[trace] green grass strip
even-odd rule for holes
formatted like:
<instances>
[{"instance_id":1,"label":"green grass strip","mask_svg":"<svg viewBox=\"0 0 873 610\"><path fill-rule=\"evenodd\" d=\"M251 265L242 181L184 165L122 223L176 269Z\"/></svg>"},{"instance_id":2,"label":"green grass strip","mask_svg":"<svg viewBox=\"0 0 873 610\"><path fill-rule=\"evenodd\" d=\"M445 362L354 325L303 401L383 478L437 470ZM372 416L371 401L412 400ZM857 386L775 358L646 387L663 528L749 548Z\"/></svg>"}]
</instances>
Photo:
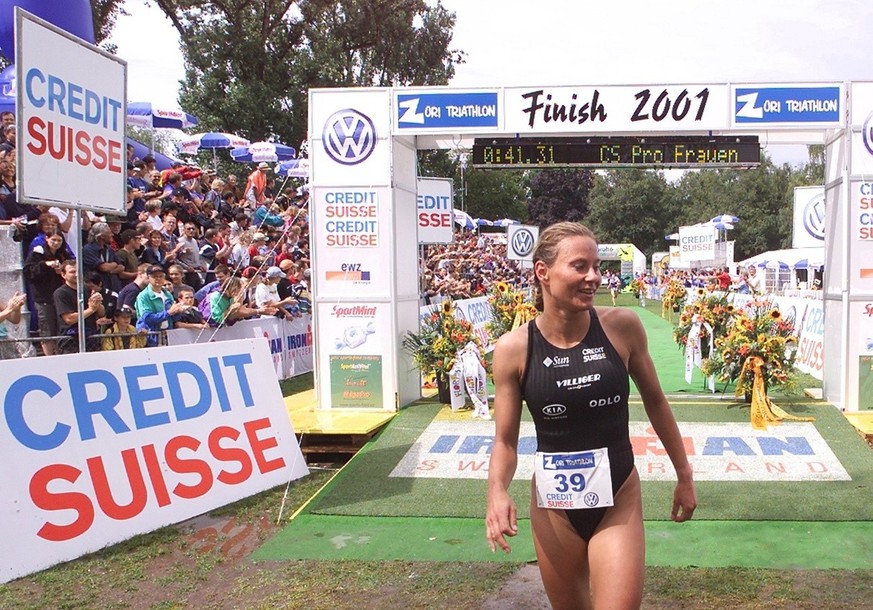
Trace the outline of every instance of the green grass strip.
<instances>
[{"instance_id":1,"label":"green grass strip","mask_svg":"<svg viewBox=\"0 0 873 610\"><path fill-rule=\"evenodd\" d=\"M873 569L873 531L866 522L776 522L692 521L682 524L667 522L646 522L647 565L670 567L726 567L800 569ZM298 517L254 553L253 560L368 560L397 561L504 561L527 562L536 560L528 520L519 520L519 534L510 540L513 551L510 555L499 552L492 554L484 539L484 519L384 517L349 517L304 514Z\"/></svg>"},{"instance_id":2,"label":"green grass strip","mask_svg":"<svg viewBox=\"0 0 873 610\"><path fill-rule=\"evenodd\" d=\"M433 561L502 561L527 562L536 559L528 521L519 524L520 534L510 541L513 553L491 552L485 537L484 515L479 519L340 516L303 514L295 519L279 533L256 550L252 556L253 560L298 560L307 559L330 560Z\"/></svg>"},{"instance_id":3,"label":"green grass strip","mask_svg":"<svg viewBox=\"0 0 873 610\"><path fill-rule=\"evenodd\" d=\"M806 522L766 521L750 522L693 520L682 524L666 522L646 522L647 565L673 567L728 567L792 569L873 569L873 530L869 522Z\"/></svg>"}]
</instances>

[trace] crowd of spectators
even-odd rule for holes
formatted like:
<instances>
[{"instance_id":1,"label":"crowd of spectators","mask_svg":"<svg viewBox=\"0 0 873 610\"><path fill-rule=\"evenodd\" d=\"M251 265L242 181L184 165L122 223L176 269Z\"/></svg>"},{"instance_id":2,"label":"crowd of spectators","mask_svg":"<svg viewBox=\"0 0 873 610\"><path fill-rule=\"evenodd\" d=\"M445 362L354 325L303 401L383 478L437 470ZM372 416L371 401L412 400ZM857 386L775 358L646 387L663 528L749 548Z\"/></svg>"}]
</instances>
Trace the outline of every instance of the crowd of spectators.
<instances>
[{"instance_id":1,"label":"crowd of spectators","mask_svg":"<svg viewBox=\"0 0 873 610\"><path fill-rule=\"evenodd\" d=\"M128 148L126 212L119 216L81 212L81 235L73 225L74 213L64 208L23 204L16 199L16 178L14 116L5 112L0 120L0 225L11 225L13 239L20 243L28 311L32 312L30 334L39 337L42 354L78 352L78 283L84 282L83 315L87 350L115 350L159 344L163 330L174 328L206 329L257 316L299 317L312 304L309 290L310 262L307 190L289 187L278 190L267 164L262 162L242 183L236 175L218 176L215 171L176 163L170 170L157 170L152 154L136 160ZM0 302L0 340L7 338L4 322L18 323L26 295L17 293L6 303ZM78 277L76 254L81 239L83 278Z\"/></svg>"},{"instance_id":2,"label":"crowd of spectators","mask_svg":"<svg viewBox=\"0 0 873 610\"><path fill-rule=\"evenodd\" d=\"M516 289L525 289L532 286L532 270L521 268L516 261L508 259L505 235L501 233L482 233L465 230L456 231L453 243L425 246L423 264L424 268L421 276L421 296L426 305L444 298L463 299L486 295L495 282L502 281Z\"/></svg>"}]
</instances>

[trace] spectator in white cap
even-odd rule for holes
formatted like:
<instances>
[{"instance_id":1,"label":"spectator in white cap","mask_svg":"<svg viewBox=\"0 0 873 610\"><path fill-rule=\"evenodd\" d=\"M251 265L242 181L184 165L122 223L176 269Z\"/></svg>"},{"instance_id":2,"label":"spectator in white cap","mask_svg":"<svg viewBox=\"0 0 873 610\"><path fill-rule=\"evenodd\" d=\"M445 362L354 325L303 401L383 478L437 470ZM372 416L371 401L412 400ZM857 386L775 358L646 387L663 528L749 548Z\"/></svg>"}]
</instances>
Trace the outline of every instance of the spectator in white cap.
<instances>
[{"instance_id":1,"label":"spectator in white cap","mask_svg":"<svg viewBox=\"0 0 873 610\"><path fill-rule=\"evenodd\" d=\"M267 269L265 280L257 285L255 292L255 299L257 308L262 309L272 306L278 308L277 314L290 320L301 315L297 306L297 300L291 297L280 299L277 286L279 282L286 275L279 267L273 266Z\"/></svg>"}]
</instances>

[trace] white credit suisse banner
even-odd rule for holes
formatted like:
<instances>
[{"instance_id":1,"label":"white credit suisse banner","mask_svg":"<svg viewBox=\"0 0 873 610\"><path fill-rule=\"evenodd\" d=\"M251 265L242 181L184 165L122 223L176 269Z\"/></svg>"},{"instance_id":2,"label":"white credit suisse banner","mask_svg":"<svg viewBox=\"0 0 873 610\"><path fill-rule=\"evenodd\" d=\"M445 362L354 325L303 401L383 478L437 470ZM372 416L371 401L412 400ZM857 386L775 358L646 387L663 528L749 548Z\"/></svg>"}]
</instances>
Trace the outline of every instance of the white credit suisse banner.
<instances>
[{"instance_id":1,"label":"white credit suisse banner","mask_svg":"<svg viewBox=\"0 0 873 610\"><path fill-rule=\"evenodd\" d=\"M748 423L697 423L679 422L679 428L696 481L820 481L851 480L850 476L812 423L785 423L768 431L754 431ZM486 479L494 434L494 422L434 421L427 427L389 475L394 477ZM671 481L677 478L665 449L649 423L632 421L629 428L636 466L642 480ZM514 479L529 480L533 473L536 436L533 422L522 422L518 442L519 460Z\"/></svg>"},{"instance_id":2,"label":"white credit suisse banner","mask_svg":"<svg viewBox=\"0 0 873 610\"><path fill-rule=\"evenodd\" d=\"M715 245L717 233L717 229L712 226L685 226L679 228L679 245L680 259L684 262L690 262L703 260L707 261L715 259Z\"/></svg>"},{"instance_id":3,"label":"white credit suisse banner","mask_svg":"<svg viewBox=\"0 0 873 610\"><path fill-rule=\"evenodd\" d=\"M273 317L269 317L240 321L230 326L225 326L218 329L199 330L189 329L174 329L167 331L168 344L172 346L256 338L263 338L267 340L273 365L278 379L285 379L313 371L313 342L312 321L310 313L301 316L290 321Z\"/></svg>"},{"instance_id":4,"label":"white credit suisse banner","mask_svg":"<svg viewBox=\"0 0 873 610\"><path fill-rule=\"evenodd\" d=\"M66 206L102 211L124 213L127 183L125 122L126 110L126 62L105 52L22 11L17 11L17 79L19 200L28 203Z\"/></svg>"},{"instance_id":5,"label":"white credit suisse banner","mask_svg":"<svg viewBox=\"0 0 873 610\"><path fill-rule=\"evenodd\" d=\"M390 265L385 264L390 255L390 245L387 240L392 222L390 212L390 190L386 188L338 187L314 187L312 191L312 213L313 237L317 253L315 270L317 274L315 290L320 297L345 299L350 293L371 296L383 296L389 293Z\"/></svg>"},{"instance_id":6,"label":"white credit suisse banner","mask_svg":"<svg viewBox=\"0 0 873 610\"><path fill-rule=\"evenodd\" d=\"M453 182L451 178L417 178L418 237L418 242L422 244L443 243L453 243Z\"/></svg>"},{"instance_id":7,"label":"white credit suisse banner","mask_svg":"<svg viewBox=\"0 0 873 610\"><path fill-rule=\"evenodd\" d=\"M491 342L487 327L491 313L487 297L483 296L469 299L454 300L455 312L455 317L470 322L476 335L479 339L484 353L492 352L495 345ZM421 306L419 312L421 321L435 311L439 311L440 303L429 305Z\"/></svg>"},{"instance_id":8,"label":"white credit suisse banner","mask_svg":"<svg viewBox=\"0 0 873 610\"><path fill-rule=\"evenodd\" d=\"M6 466L0 473L0 487L3 491L0 531L6 552L0 554L0 581L4 582L80 556L137 535L184 520L277 485L309 474L275 380L266 341L247 340L204 344L194 351L187 346L129 350L120 358L111 352L52 357L50 367L41 358L0 362L0 399L4 405L0 437Z\"/></svg>"},{"instance_id":9,"label":"white credit suisse banner","mask_svg":"<svg viewBox=\"0 0 873 610\"><path fill-rule=\"evenodd\" d=\"M682 85L674 85L526 87L505 88L504 93L505 122L504 131L514 133L630 132L651 131L721 130L730 127L730 92L727 84L710 84Z\"/></svg>"}]
</instances>

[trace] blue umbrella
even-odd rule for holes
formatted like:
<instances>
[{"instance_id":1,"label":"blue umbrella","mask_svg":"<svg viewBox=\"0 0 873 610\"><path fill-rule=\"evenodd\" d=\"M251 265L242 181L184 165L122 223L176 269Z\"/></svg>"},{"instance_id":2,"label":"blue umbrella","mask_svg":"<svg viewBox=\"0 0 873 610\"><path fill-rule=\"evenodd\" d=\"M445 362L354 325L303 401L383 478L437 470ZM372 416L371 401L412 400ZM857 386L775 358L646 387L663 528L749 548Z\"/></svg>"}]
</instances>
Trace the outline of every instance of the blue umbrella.
<instances>
[{"instance_id":1,"label":"blue umbrella","mask_svg":"<svg viewBox=\"0 0 873 610\"><path fill-rule=\"evenodd\" d=\"M475 224L473 219L470 215L463 211L458 209L453 209L454 222L463 228L468 229L474 229L476 225Z\"/></svg>"},{"instance_id":2,"label":"blue umbrella","mask_svg":"<svg viewBox=\"0 0 873 610\"><path fill-rule=\"evenodd\" d=\"M132 102L127 105L127 125L148 128L169 128L182 129L198 125L198 119L194 116L179 110L169 110L155 107L151 102Z\"/></svg>"},{"instance_id":3,"label":"blue umbrella","mask_svg":"<svg viewBox=\"0 0 873 610\"><path fill-rule=\"evenodd\" d=\"M732 225L740 222L738 217L726 214L722 214L711 219L711 223L715 225L721 223L727 225ZM727 228L733 228L732 226Z\"/></svg>"},{"instance_id":4,"label":"blue umbrella","mask_svg":"<svg viewBox=\"0 0 873 610\"><path fill-rule=\"evenodd\" d=\"M672 241L678 241L680 237L678 233L674 233L665 236L665 240Z\"/></svg>"},{"instance_id":5,"label":"blue umbrella","mask_svg":"<svg viewBox=\"0 0 873 610\"><path fill-rule=\"evenodd\" d=\"M200 133L187 136L177 143L177 148L180 154L195 154L201 150L207 150L226 149L247 146L250 144L250 140L231 134L219 132L208 132L206 133Z\"/></svg>"},{"instance_id":6,"label":"blue umbrella","mask_svg":"<svg viewBox=\"0 0 873 610\"><path fill-rule=\"evenodd\" d=\"M16 74L16 70L14 65L10 65L0 72L0 112L15 112L16 96L15 86Z\"/></svg>"},{"instance_id":7,"label":"blue umbrella","mask_svg":"<svg viewBox=\"0 0 873 610\"><path fill-rule=\"evenodd\" d=\"M495 221L493 223L494 226L506 227L507 226L516 224L520 224L520 222L512 219L507 218L503 218Z\"/></svg>"},{"instance_id":8,"label":"blue umbrella","mask_svg":"<svg viewBox=\"0 0 873 610\"><path fill-rule=\"evenodd\" d=\"M270 142L256 142L246 146L234 148L231 152L231 156L234 161L249 163L252 162L275 162L289 160L296 157L296 151L293 147L278 143Z\"/></svg>"},{"instance_id":9,"label":"blue umbrella","mask_svg":"<svg viewBox=\"0 0 873 610\"><path fill-rule=\"evenodd\" d=\"M491 221L483 218L478 218L473 220L477 226L493 226L494 222Z\"/></svg>"},{"instance_id":10,"label":"blue umbrella","mask_svg":"<svg viewBox=\"0 0 873 610\"><path fill-rule=\"evenodd\" d=\"M276 166L274 170L277 175L291 177L304 178L308 178L309 174L309 158L300 158L280 162Z\"/></svg>"}]
</instances>

